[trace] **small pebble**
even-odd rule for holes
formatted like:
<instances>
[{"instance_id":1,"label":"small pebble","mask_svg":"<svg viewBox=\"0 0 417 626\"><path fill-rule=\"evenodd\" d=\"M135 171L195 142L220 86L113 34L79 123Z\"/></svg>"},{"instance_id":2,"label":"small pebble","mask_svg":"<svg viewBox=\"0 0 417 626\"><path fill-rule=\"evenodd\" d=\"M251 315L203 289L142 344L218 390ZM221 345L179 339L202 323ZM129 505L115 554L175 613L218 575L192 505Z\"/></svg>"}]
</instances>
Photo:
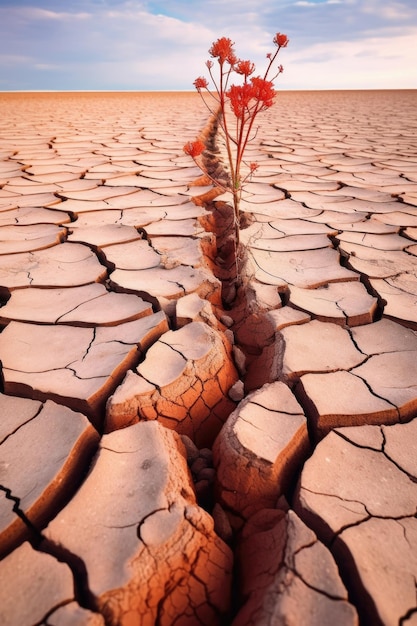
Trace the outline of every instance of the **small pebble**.
<instances>
[{"instance_id":1,"label":"small pebble","mask_svg":"<svg viewBox=\"0 0 417 626\"><path fill-rule=\"evenodd\" d=\"M208 467L201 470L198 475L198 480L208 480L211 484L213 481L215 476L215 472L214 468L210 468Z\"/></svg>"},{"instance_id":2,"label":"small pebble","mask_svg":"<svg viewBox=\"0 0 417 626\"><path fill-rule=\"evenodd\" d=\"M185 447L186 451L188 464L191 465L199 456L199 451L197 447L191 439L191 438L186 435L180 435L182 441Z\"/></svg>"},{"instance_id":3,"label":"small pebble","mask_svg":"<svg viewBox=\"0 0 417 626\"><path fill-rule=\"evenodd\" d=\"M231 345L234 345L235 340L233 331L228 328L224 332L224 334L227 339Z\"/></svg>"},{"instance_id":4,"label":"small pebble","mask_svg":"<svg viewBox=\"0 0 417 626\"><path fill-rule=\"evenodd\" d=\"M242 377L246 372L246 358L243 352L238 346L234 345L233 348L233 355L236 366L239 372Z\"/></svg>"},{"instance_id":5,"label":"small pebble","mask_svg":"<svg viewBox=\"0 0 417 626\"><path fill-rule=\"evenodd\" d=\"M201 448L199 452L200 457L207 459L212 465L213 453L212 455L212 450L209 448Z\"/></svg>"},{"instance_id":6,"label":"small pebble","mask_svg":"<svg viewBox=\"0 0 417 626\"><path fill-rule=\"evenodd\" d=\"M243 399L244 395L244 385L242 381L238 380L229 390L228 395L231 400L235 402L239 402Z\"/></svg>"},{"instance_id":7,"label":"small pebble","mask_svg":"<svg viewBox=\"0 0 417 626\"><path fill-rule=\"evenodd\" d=\"M208 460L201 457L198 457L191 465L190 467L191 471L194 475L194 476L198 476L201 471L209 466Z\"/></svg>"},{"instance_id":8,"label":"small pebble","mask_svg":"<svg viewBox=\"0 0 417 626\"><path fill-rule=\"evenodd\" d=\"M234 321L233 320L230 316L226 315L222 315L220 319L220 320L225 326L229 328L233 325Z\"/></svg>"},{"instance_id":9,"label":"small pebble","mask_svg":"<svg viewBox=\"0 0 417 626\"><path fill-rule=\"evenodd\" d=\"M219 503L216 503L213 508L212 515L214 522L214 527L215 531L220 538L226 543L230 543L233 537L233 531L226 513Z\"/></svg>"}]
</instances>

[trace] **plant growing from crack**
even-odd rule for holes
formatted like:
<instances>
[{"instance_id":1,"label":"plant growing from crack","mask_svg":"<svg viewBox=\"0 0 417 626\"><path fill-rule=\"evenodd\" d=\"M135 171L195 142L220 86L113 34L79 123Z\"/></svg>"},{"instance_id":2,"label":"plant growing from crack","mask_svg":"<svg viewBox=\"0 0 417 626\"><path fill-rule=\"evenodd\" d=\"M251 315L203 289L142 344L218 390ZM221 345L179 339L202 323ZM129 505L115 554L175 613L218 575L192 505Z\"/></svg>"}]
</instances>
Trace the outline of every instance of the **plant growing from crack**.
<instances>
[{"instance_id":1,"label":"plant growing from crack","mask_svg":"<svg viewBox=\"0 0 417 626\"><path fill-rule=\"evenodd\" d=\"M268 109L273 105L275 94L273 81L284 71L282 65L277 65L276 61L281 48L286 47L289 41L285 34L277 33L273 39L276 48L275 53L267 53L267 65L263 76L255 76L255 64L249 60L238 59L234 50L234 44L229 38L223 37L214 42L209 50L210 56L218 62L218 75L214 68L215 64L211 59L206 62L210 78L210 82L204 77L199 77L194 81L194 85L222 132L226 150L228 171L221 176L211 174L204 159L205 143L199 139L184 146L185 153L192 157L195 162L221 192L231 191L233 205L235 258L238 258L240 238L240 204L244 187L258 167L258 163L246 163L243 158L247 145L257 134L255 123L258 114ZM238 76L239 84L232 84L232 80Z\"/></svg>"}]
</instances>

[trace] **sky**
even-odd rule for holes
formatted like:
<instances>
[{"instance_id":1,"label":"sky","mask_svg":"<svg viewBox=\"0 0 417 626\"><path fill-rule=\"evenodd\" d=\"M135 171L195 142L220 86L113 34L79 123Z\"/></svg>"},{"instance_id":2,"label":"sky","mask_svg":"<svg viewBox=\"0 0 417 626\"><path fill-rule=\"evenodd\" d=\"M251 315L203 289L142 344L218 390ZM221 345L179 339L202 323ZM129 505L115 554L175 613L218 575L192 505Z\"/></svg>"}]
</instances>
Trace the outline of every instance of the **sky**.
<instances>
[{"instance_id":1,"label":"sky","mask_svg":"<svg viewBox=\"0 0 417 626\"><path fill-rule=\"evenodd\" d=\"M258 74L263 75L267 54L276 50L272 40L277 32L286 33L290 40L288 47L280 50L279 61L285 69L276 82L276 88L288 90L357 89L417 89L417 0L97 0L0 0L0 91L67 90L187 91L194 89L193 82L198 76L207 76L206 60L210 58L208 51L213 41L225 35L234 41L237 57L255 62Z\"/></svg>"}]
</instances>

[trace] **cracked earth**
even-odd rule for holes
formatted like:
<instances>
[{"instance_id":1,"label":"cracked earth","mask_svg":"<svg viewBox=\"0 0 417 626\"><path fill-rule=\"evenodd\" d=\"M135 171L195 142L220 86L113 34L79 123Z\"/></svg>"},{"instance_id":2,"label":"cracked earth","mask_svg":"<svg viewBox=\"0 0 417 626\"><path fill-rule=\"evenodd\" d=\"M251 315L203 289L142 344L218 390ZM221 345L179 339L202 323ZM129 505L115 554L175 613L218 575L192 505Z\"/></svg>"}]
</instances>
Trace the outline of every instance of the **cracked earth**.
<instances>
[{"instance_id":1,"label":"cracked earth","mask_svg":"<svg viewBox=\"0 0 417 626\"><path fill-rule=\"evenodd\" d=\"M417 625L417 135L416 92L283 92L263 118L246 157L260 164L242 197L241 239L245 250L241 284L235 283L229 194L218 194L181 147L198 135L207 142L206 162L221 172L222 144L197 94L1 94L0 99L0 579L0 623L15 626L253 626L287 624L322 626Z\"/></svg>"}]
</instances>

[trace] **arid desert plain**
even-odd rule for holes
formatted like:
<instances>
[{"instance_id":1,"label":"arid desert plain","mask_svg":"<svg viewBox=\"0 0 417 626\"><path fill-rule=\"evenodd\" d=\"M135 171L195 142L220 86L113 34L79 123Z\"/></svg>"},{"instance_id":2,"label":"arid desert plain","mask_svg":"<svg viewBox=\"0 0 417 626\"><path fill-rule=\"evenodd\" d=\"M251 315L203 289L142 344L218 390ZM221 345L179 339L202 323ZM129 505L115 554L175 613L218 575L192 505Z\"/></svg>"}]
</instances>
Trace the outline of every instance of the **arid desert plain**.
<instances>
[{"instance_id":1,"label":"arid desert plain","mask_svg":"<svg viewBox=\"0 0 417 626\"><path fill-rule=\"evenodd\" d=\"M217 193L182 147L199 136L209 141L206 157L213 167L222 167L224 149L215 136L209 112L196 93L147 92L131 93L0 93L0 624L7 626L417 626L417 91L398 91L356 91L278 92L275 105L261 116L246 156L259 167L244 190L241 206L242 280L235 283L230 196Z\"/></svg>"}]
</instances>

